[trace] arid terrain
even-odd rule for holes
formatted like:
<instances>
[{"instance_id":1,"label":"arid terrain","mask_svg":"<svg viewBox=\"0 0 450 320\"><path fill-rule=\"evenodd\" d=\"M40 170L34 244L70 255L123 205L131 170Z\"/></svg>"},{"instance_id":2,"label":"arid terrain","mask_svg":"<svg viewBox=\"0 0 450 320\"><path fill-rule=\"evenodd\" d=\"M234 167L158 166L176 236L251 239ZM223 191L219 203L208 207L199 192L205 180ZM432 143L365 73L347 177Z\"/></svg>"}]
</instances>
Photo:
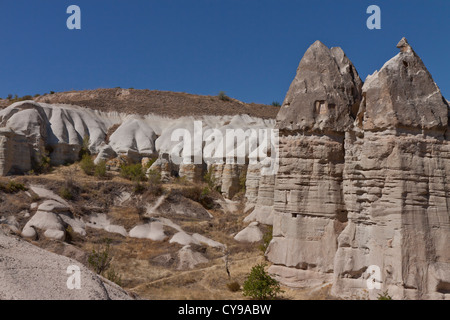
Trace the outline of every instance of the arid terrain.
<instances>
[{"instance_id":1,"label":"arid terrain","mask_svg":"<svg viewBox=\"0 0 450 320\"><path fill-rule=\"evenodd\" d=\"M254 265L265 262L269 265L261 248L263 241L252 243L240 243L232 237L245 226L244 200L242 192L226 205L225 199L217 192L210 195L215 207L208 211L213 215L210 219L182 216L170 216L171 220L188 233L198 233L226 245L226 256L223 248L212 248L203 244L195 245L195 252L201 252L208 261L199 264L192 268L180 268L177 253L182 246L177 243L170 243L168 238L163 241L133 238L95 228L86 228L86 236L80 236L68 227L64 240L47 239L40 231L35 239L27 240L32 244L52 252L69 257L89 267L88 259L93 249L99 251L105 247L105 241L110 240L111 269L115 271L120 279L119 284L133 296L142 299L160 300L175 299L179 300L246 299L240 290L233 292L226 286L234 281L242 285ZM150 182L143 183L143 189L136 193L134 183L121 177L118 172L108 172L106 177L100 178L86 175L77 163L71 165L56 167L46 174L8 177L1 178L1 185L6 186L11 180L24 186L39 185L59 195L64 190L70 191L70 203L74 217L87 219L92 213L105 214L112 224L124 226L127 231L147 221L145 204L154 203L162 196L173 197L173 201L196 208L199 204L190 202L190 190L207 187L207 183L191 183L179 178L161 185L161 194L155 195L149 186ZM11 193L4 190L0 192L2 219L17 217L17 229L22 230L27 221L25 214L33 215L38 205L44 201L30 191L20 191ZM330 299L329 287L294 289L283 286L282 299ZM178 231L169 227L165 235L173 235ZM227 257L230 277L227 273L225 256ZM272 230L266 226L262 228L265 233Z\"/></svg>"}]
</instances>

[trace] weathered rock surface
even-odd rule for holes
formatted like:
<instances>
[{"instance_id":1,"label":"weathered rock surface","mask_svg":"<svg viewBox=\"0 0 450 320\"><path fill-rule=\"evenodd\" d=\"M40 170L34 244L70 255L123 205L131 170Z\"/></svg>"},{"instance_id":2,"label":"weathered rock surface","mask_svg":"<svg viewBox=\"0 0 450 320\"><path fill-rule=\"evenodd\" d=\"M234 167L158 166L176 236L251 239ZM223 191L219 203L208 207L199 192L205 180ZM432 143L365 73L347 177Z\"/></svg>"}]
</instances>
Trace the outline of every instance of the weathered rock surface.
<instances>
[{"instance_id":1,"label":"weathered rock surface","mask_svg":"<svg viewBox=\"0 0 450 320\"><path fill-rule=\"evenodd\" d=\"M164 232L163 224L159 221L155 221L150 223L137 226L130 230L129 236L135 238L140 238L149 239L155 241L162 241L167 238L167 237Z\"/></svg>"},{"instance_id":2,"label":"weathered rock surface","mask_svg":"<svg viewBox=\"0 0 450 320\"><path fill-rule=\"evenodd\" d=\"M257 242L262 240L263 236L262 232L258 226L258 222L252 222L245 228L237 234L236 234L234 238L236 241L243 242L247 242L252 243Z\"/></svg>"},{"instance_id":3,"label":"weathered rock surface","mask_svg":"<svg viewBox=\"0 0 450 320\"><path fill-rule=\"evenodd\" d=\"M339 237L334 269L335 277L334 293L347 297L367 286L362 280L364 271L372 265L380 267L382 284L395 298L432 299L450 298L450 210L448 178L450 171L450 142L445 138L448 122L448 107L438 88L421 60L404 39L397 45L402 51L385 64L382 69L368 78L363 88L364 99L358 128L346 134L346 161L343 176L343 192L348 214L348 223Z\"/></svg>"},{"instance_id":4,"label":"weathered rock surface","mask_svg":"<svg viewBox=\"0 0 450 320\"><path fill-rule=\"evenodd\" d=\"M450 293L450 216L449 187L447 183L450 172L450 144L448 138L448 105L421 60L404 38L398 45L401 52L368 78L361 91L360 81L354 80L356 73L353 67L339 68L350 74L341 76L349 90L344 90L349 96L340 100L343 87L338 85L341 81L332 62L334 56L317 43L310 48L302 61L285 103L290 111L280 110L279 124L283 132L280 142L280 169L276 178L274 206L275 210L273 239L267 252L269 260L276 264L270 270L281 280L296 285L307 285L312 280L333 282L332 294L352 298L367 290L371 299L386 289L394 299L450 299ZM322 99L324 87L331 98L322 116L313 117L311 102ZM375 266L380 272L379 277L380 289L369 290L366 282ZM338 110L336 121L331 121L328 115L330 102L339 101L332 109ZM299 117L292 123L286 122L297 113ZM359 109L355 106L360 99Z\"/></svg>"},{"instance_id":5,"label":"weathered rock surface","mask_svg":"<svg viewBox=\"0 0 450 320\"><path fill-rule=\"evenodd\" d=\"M8 236L0 228L0 300L128 300L133 298L118 286L94 273L83 265L72 259L54 254L39 248L19 238ZM70 290L67 285L71 273L67 273L68 266L76 266L80 269L81 281L81 289Z\"/></svg>"},{"instance_id":6,"label":"weathered rock surface","mask_svg":"<svg viewBox=\"0 0 450 320\"><path fill-rule=\"evenodd\" d=\"M352 124L352 116L356 116L360 102L362 82L358 75L354 66L340 48L328 49L321 41L316 41L307 51L299 64L296 76L290 87L283 104L277 117L277 126L280 130L303 131L317 130L322 131L329 130L342 132Z\"/></svg>"},{"instance_id":7,"label":"weathered rock surface","mask_svg":"<svg viewBox=\"0 0 450 320\"><path fill-rule=\"evenodd\" d=\"M206 263L208 262L208 259L204 257L201 253L192 250L192 249L189 244L180 249L177 255L178 264L177 267L178 270L185 270L192 269L199 264Z\"/></svg>"},{"instance_id":8,"label":"weathered rock surface","mask_svg":"<svg viewBox=\"0 0 450 320\"><path fill-rule=\"evenodd\" d=\"M352 124L352 114L356 115L360 100L362 83L354 67L340 48L329 49L319 42L315 42L307 51L301 62L296 76L289 90L277 120L277 126L281 129L280 142L280 166L276 178L274 196L273 240L267 253L269 260L276 264L299 269L327 273L333 273L334 257L337 248L337 238L340 225L346 221L346 210L342 193L342 175L344 167L344 133Z\"/></svg>"}]
</instances>

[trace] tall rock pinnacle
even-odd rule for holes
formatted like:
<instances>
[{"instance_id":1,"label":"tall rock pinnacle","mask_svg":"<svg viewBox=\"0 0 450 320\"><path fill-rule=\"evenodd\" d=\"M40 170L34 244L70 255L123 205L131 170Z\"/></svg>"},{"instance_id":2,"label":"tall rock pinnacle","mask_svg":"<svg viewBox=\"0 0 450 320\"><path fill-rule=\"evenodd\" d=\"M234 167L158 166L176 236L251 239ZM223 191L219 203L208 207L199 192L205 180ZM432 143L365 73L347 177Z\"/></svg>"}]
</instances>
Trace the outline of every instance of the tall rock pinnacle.
<instances>
[{"instance_id":1,"label":"tall rock pinnacle","mask_svg":"<svg viewBox=\"0 0 450 320\"><path fill-rule=\"evenodd\" d=\"M327 48L321 41L316 41L306 52L299 65L296 76L291 85L277 119L278 127L282 130L320 131L324 130L337 131L344 131L352 122L357 113L361 97L362 82L355 68L341 48Z\"/></svg>"},{"instance_id":2,"label":"tall rock pinnacle","mask_svg":"<svg viewBox=\"0 0 450 320\"><path fill-rule=\"evenodd\" d=\"M368 130L400 127L415 127L421 129L443 129L447 127L448 121L448 107L438 87L419 56L413 50L404 37L397 45L401 52L386 63L381 70L368 77L363 87L363 94L365 98L361 112L365 111L364 118L364 128Z\"/></svg>"}]
</instances>

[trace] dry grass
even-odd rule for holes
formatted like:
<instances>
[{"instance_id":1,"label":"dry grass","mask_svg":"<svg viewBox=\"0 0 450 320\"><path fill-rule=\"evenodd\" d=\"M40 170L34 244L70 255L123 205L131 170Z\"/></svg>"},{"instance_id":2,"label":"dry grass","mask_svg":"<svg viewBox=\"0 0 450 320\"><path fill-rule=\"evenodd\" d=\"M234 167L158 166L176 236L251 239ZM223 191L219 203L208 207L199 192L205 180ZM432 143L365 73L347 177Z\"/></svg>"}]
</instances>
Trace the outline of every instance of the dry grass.
<instances>
[{"instance_id":1,"label":"dry grass","mask_svg":"<svg viewBox=\"0 0 450 320\"><path fill-rule=\"evenodd\" d=\"M222 101L216 96L203 96L177 92L125 89L116 88L114 89L102 89L81 91L65 92L42 96L33 99L38 102L73 104L101 111L108 112L113 111L131 114L137 114L144 115L152 113L164 116L174 117L203 115L227 115L246 114L263 118L269 118L274 119L280 108L268 105L250 103L250 104L233 99L229 101ZM0 107L8 102L0 99Z\"/></svg>"},{"instance_id":2,"label":"dry grass","mask_svg":"<svg viewBox=\"0 0 450 320\"><path fill-rule=\"evenodd\" d=\"M245 227L242 205L236 213L225 213L220 210L210 210L213 218L209 220L201 220L182 216L169 218L189 233L198 233L226 245L229 261L230 278L227 273L222 250L209 247L191 245L192 249L200 252L210 260L207 264L198 265L194 270L177 270L177 253L182 246L178 244L171 244L168 240L157 242L145 239L135 239L96 229L86 228L87 235L83 237L73 233L70 245L62 242L47 240L43 237L34 243L53 252L71 257L85 264L87 255L94 249L98 250L106 238L111 239L112 266L121 277L123 287L145 299L184 299L188 300L227 299L244 299L241 291L232 292L227 285L232 282L242 285L253 266L265 260L258 243L253 244L236 242L233 238L234 234ZM107 214L112 223L124 226L128 231L137 224L143 223L142 212L143 203L150 200L142 196L137 196L122 206L115 205L114 201L122 191L131 192L133 186L131 182L114 175L110 180L100 180L83 174L77 164L66 167L57 167L49 175L14 177L15 181L27 184L40 184L56 192L67 181L68 177L73 177L72 182L77 189L77 193L73 200L69 201L78 214L87 216L93 212L102 212ZM15 194L7 194L0 192L0 209L3 214L13 214L19 217L18 213L22 210L27 210L33 200L25 192L21 191ZM283 287L285 299L330 299L329 288L325 287L313 290L309 289L291 289ZM185 185L173 184L164 186L167 190L185 188ZM169 235L175 234L175 230L166 227L165 232ZM23 218L19 220L22 228L27 219ZM0 182L6 182L11 178L0 178ZM172 259L166 260L159 259L168 255Z\"/></svg>"}]
</instances>

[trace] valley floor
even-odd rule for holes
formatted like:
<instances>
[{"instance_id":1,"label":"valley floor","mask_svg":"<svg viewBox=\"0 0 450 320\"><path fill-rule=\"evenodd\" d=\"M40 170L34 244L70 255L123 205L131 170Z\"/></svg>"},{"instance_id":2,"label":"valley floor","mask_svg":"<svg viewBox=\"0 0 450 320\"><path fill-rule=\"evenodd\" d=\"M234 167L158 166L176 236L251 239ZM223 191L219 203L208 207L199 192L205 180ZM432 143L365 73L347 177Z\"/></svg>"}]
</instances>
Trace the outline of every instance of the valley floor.
<instances>
[{"instance_id":1,"label":"valley floor","mask_svg":"<svg viewBox=\"0 0 450 320\"><path fill-rule=\"evenodd\" d=\"M116 172L109 172L106 178L99 178L85 175L77 164L55 168L51 173L0 178L0 183L5 186L11 181L25 186L28 190L11 192L6 186L1 193L0 209L2 221L15 221L18 235L43 200L31 191L27 186L40 186L56 194L61 194L64 190L74 218L87 221L93 216L97 217L96 224L86 224L85 234L81 235L68 226L64 241L46 238L40 230L36 238L27 240L35 245L52 252L72 258L89 267L89 257L93 251L100 252L108 240L110 248L109 254L112 258L109 270L116 276L116 281L126 290L144 299L159 300L187 300L246 299L240 290L233 293L226 285L232 282L243 284L252 267L259 263L267 262L261 249L261 242L251 243L239 243L232 237L246 226L243 221L245 217L243 196L238 196L231 202L226 202L218 192L211 192L208 196L213 204L209 209L210 217L194 214L202 211L198 204L187 198L193 190L202 190L203 184L197 185L177 180L162 185L162 195L149 191L145 182L137 193L136 184L123 178ZM165 220L164 231L165 239L157 241L129 236L132 228L159 219ZM282 299L331 299L328 285L320 288L294 289L283 287ZM183 256L180 252L187 246L170 240L180 231L189 235L197 234L227 246L223 247L194 242L187 245L190 250ZM106 231L108 225L124 227L127 234L114 233ZM260 226L263 231L269 231L268 226ZM179 210L181 204L183 210Z\"/></svg>"}]
</instances>

